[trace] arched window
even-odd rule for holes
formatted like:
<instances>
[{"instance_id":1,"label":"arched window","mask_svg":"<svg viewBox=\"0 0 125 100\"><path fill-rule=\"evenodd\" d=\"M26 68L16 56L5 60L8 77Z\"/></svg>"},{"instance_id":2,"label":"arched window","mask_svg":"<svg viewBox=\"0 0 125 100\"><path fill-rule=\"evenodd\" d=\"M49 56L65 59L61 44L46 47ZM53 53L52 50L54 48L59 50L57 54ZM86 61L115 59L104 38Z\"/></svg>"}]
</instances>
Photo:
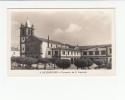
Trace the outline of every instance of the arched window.
<instances>
[{"instance_id":1,"label":"arched window","mask_svg":"<svg viewBox=\"0 0 125 100\"><path fill-rule=\"evenodd\" d=\"M23 33L21 34L25 35L24 32L25 34L25 30L23 28Z\"/></svg>"},{"instance_id":2,"label":"arched window","mask_svg":"<svg viewBox=\"0 0 125 100\"><path fill-rule=\"evenodd\" d=\"M28 35L30 35L30 30L28 30Z\"/></svg>"},{"instance_id":3,"label":"arched window","mask_svg":"<svg viewBox=\"0 0 125 100\"><path fill-rule=\"evenodd\" d=\"M31 29L31 33L32 35L32 31Z\"/></svg>"}]
</instances>

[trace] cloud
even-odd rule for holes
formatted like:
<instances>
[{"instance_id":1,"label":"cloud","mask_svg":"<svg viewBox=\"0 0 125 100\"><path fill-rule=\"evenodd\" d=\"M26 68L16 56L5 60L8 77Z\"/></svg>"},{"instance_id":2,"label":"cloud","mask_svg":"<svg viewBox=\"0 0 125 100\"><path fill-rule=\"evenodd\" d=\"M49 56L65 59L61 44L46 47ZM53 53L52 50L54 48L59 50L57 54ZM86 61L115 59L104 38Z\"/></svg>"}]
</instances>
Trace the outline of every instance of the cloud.
<instances>
[{"instance_id":1,"label":"cloud","mask_svg":"<svg viewBox=\"0 0 125 100\"><path fill-rule=\"evenodd\" d=\"M76 32L82 29L83 28L75 24L70 24L68 28L69 29L64 30L67 32Z\"/></svg>"},{"instance_id":2,"label":"cloud","mask_svg":"<svg viewBox=\"0 0 125 100\"><path fill-rule=\"evenodd\" d=\"M55 28L53 34L61 34L65 32L66 31L61 30L63 29L57 28L56 30Z\"/></svg>"},{"instance_id":3,"label":"cloud","mask_svg":"<svg viewBox=\"0 0 125 100\"><path fill-rule=\"evenodd\" d=\"M13 20L11 23L15 25L18 25L20 23L18 22Z\"/></svg>"},{"instance_id":4,"label":"cloud","mask_svg":"<svg viewBox=\"0 0 125 100\"><path fill-rule=\"evenodd\" d=\"M12 14L11 21L12 23L11 24L12 42L13 45L16 40L16 43L19 43L19 39L16 38L20 35L15 33L19 33L20 24L22 23L25 24L27 16L27 14L31 25L33 22L35 30L35 35L42 38L47 38L48 34L49 35L51 40L59 41L64 43L68 43L74 45L78 44L81 45L88 45L95 44L95 40L97 43L98 44L105 44L110 43L111 37L111 26L112 26L111 22L111 18L112 14L111 15L112 9L110 12L109 10L111 9L100 9L102 10L96 9L42 9L35 11L36 10L32 11L31 8L29 11L19 12L13 12Z\"/></svg>"}]
</instances>

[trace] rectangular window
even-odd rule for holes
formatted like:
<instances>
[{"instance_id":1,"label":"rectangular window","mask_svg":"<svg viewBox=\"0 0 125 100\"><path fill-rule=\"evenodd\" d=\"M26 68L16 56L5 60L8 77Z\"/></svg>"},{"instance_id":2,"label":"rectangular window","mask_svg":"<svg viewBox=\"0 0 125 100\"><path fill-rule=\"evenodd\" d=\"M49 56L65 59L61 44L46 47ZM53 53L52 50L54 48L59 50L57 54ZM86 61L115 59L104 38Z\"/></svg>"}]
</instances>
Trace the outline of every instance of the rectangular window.
<instances>
[{"instance_id":1,"label":"rectangular window","mask_svg":"<svg viewBox=\"0 0 125 100\"><path fill-rule=\"evenodd\" d=\"M71 55L73 55L73 52L71 52Z\"/></svg>"},{"instance_id":2,"label":"rectangular window","mask_svg":"<svg viewBox=\"0 0 125 100\"><path fill-rule=\"evenodd\" d=\"M76 52L74 52L74 55L76 55Z\"/></svg>"},{"instance_id":3,"label":"rectangular window","mask_svg":"<svg viewBox=\"0 0 125 100\"><path fill-rule=\"evenodd\" d=\"M93 51L89 51L89 55L93 55Z\"/></svg>"},{"instance_id":4,"label":"rectangular window","mask_svg":"<svg viewBox=\"0 0 125 100\"><path fill-rule=\"evenodd\" d=\"M95 51L95 55L99 55L99 51Z\"/></svg>"},{"instance_id":5,"label":"rectangular window","mask_svg":"<svg viewBox=\"0 0 125 100\"><path fill-rule=\"evenodd\" d=\"M51 46L52 48L52 43Z\"/></svg>"},{"instance_id":6,"label":"rectangular window","mask_svg":"<svg viewBox=\"0 0 125 100\"><path fill-rule=\"evenodd\" d=\"M57 44L56 47L57 49Z\"/></svg>"},{"instance_id":7,"label":"rectangular window","mask_svg":"<svg viewBox=\"0 0 125 100\"><path fill-rule=\"evenodd\" d=\"M109 51L110 49L110 53L112 53L112 49L110 47Z\"/></svg>"},{"instance_id":8,"label":"rectangular window","mask_svg":"<svg viewBox=\"0 0 125 100\"><path fill-rule=\"evenodd\" d=\"M24 50L24 46L22 49Z\"/></svg>"},{"instance_id":9,"label":"rectangular window","mask_svg":"<svg viewBox=\"0 0 125 100\"><path fill-rule=\"evenodd\" d=\"M78 56L78 51L77 54Z\"/></svg>"},{"instance_id":10,"label":"rectangular window","mask_svg":"<svg viewBox=\"0 0 125 100\"><path fill-rule=\"evenodd\" d=\"M63 51L63 55L65 55L65 51Z\"/></svg>"},{"instance_id":11,"label":"rectangular window","mask_svg":"<svg viewBox=\"0 0 125 100\"><path fill-rule=\"evenodd\" d=\"M51 55L51 51L48 51L48 55Z\"/></svg>"},{"instance_id":12,"label":"rectangular window","mask_svg":"<svg viewBox=\"0 0 125 100\"><path fill-rule=\"evenodd\" d=\"M69 52L68 50L68 54L69 56Z\"/></svg>"},{"instance_id":13,"label":"rectangular window","mask_svg":"<svg viewBox=\"0 0 125 100\"><path fill-rule=\"evenodd\" d=\"M58 51L55 51L55 55L57 56L58 55Z\"/></svg>"},{"instance_id":14,"label":"rectangular window","mask_svg":"<svg viewBox=\"0 0 125 100\"><path fill-rule=\"evenodd\" d=\"M24 36L23 39L24 41Z\"/></svg>"},{"instance_id":15,"label":"rectangular window","mask_svg":"<svg viewBox=\"0 0 125 100\"><path fill-rule=\"evenodd\" d=\"M83 51L83 55L87 55L87 51Z\"/></svg>"},{"instance_id":16,"label":"rectangular window","mask_svg":"<svg viewBox=\"0 0 125 100\"><path fill-rule=\"evenodd\" d=\"M105 55L106 53L106 51L104 49L102 52L101 50L101 55Z\"/></svg>"}]
</instances>

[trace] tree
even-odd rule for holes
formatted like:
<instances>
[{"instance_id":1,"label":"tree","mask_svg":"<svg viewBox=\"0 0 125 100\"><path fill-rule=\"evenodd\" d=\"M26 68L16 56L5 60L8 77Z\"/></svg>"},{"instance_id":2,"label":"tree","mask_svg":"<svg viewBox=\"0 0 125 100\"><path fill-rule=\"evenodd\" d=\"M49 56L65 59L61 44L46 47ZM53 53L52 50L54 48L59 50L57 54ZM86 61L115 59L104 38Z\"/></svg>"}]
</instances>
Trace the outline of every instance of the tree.
<instances>
[{"instance_id":1,"label":"tree","mask_svg":"<svg viewBox=\"0 0 125 100\"><path fill-rule=\"evenodd\" d=\"M94 62L97 66L98 64L98 66L100 70L100 66L105 62L101 59L94 59L93 63Z\"/></svg>"},{"instance_id":2,"label":"tree","mask_svg":"<svg viewBox=\"0 0 125 100\"><path fill-rule=\"evenodd\" d=\"M37 63L43 63L44 65L44 69L46 69L46 65L49 61L49 59L47 58L39 58L37 61Z\"/></svg>"},{"instance_id":3,"label":"tree","mask_svg":"<svg viewBox=\"0 0 125 100\"><path fill-rule=\"evenodd\" d=\"M20 64L21 64L21 57L16 57L16 62Z\"/></svg>"},{"instance_id":4,"label":"tree","mask_svg":"<svg viewBox=\"0 0 125 100\"><path fill-rule=\"evenodd\" d=\"M57 59L58 58L53 57L55 58L50 58L49 61L54 64L54 70L55 68L55 63Z\"/></svg>"},{"instance_id":5,"label":"tree","mask_svg":"<svg viewBox=\"0 0 125 100\"><path fill-rule=\"evenodd\" d=\"M109 62L107 64L107 69L112 69L112 59L110 58Z\"/></svg>"},{"instance_id":6,"label":"tree","mask_svg":"<svg viewBox=\"0 0 125 100\"><path fill-rule=\"evenodd\" d=\"M78 68L84 69L87 65L87 60L83 59L76 59L74 62L74 63L78 70Z\"/></svg>"},{"instance_id":7,"label":"tree","mask_svg":"<svg viewBox=\"0 0 125 100\"><path fill-rule=\"evenodd\" d=\"M71 64L70 61L71 60L65 59L59 59L57 60L56 60L55 64L59 67L64 69L62 70L69 68Z\"/></svg>"},{"instance_id":8,"label":"tree","mask_svg":"<svg viewBox=\"0 0 125 100\"><path fill-rule=\"evenodd\" d=\"M93 65L93 61L89 59L85 59L87 60L87 66L89 70L90 68L89 67Z\"/></svg>"},{"instance_id":9,"label":"tree","mask_svg":"<svg viewBox=\"0 0 125 100\"><path fill-rule=\"evenodd\" d=\"M36 63L37 60L35 59L37 58L27 57L25 59L24 57L24 62L22 63L27 64L26 68L31 69L31 65L35 63Z\"/></svg>"},{"instance_id":10,"label":"tree","mask_svg":"<svg viewBox=\"0 0 125 100\"><path fill-rule=\"evenodd\" d=\"M16 62L16 57L11 57L11 63Z\"/></svg>"}]
</instances>

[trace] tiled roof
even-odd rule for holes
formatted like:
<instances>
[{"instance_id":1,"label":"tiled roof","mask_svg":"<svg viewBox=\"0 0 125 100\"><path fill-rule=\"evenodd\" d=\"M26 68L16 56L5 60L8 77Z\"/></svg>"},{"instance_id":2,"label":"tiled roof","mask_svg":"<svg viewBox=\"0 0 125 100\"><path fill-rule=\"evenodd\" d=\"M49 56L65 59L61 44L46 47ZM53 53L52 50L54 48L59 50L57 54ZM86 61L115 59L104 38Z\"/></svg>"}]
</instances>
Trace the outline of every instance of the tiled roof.
<instances>
[{"instance_id":1,"label":"tiled roof","mask_svg":"<svg viewBox=\"0 0 125 100\"><path fill-rule=\"evenodd\" d=\"M11 51L19 51L19 49L14 47L11 47Z\"/></svg>"},{"instance_id":2,"label":"tiled roof","mask_svg":"<svg viewBox=\"0 0 125 100\"><path fill-rule=\"evenodd\" d=\"M60 50L68 50L75 51L79 51L79 49L68 48L58 47L56 48L50 48L56 50L62 49Z\"/></svg>"},{"instance_id":3,"label":"tiled roof","mask_svg":"<svg viewBox=\"0 0 125 100\"><path fill-rule=\"evenodd\" d=\"M49 43L57 44L60 45L71 46L70 44L64 44L64 43L52 40L49 40ZM46 42L48 42L48 39L42 38L36 37L38 36L32 35L34 36L40 40Z\"/></svg>"},{"instance_id":4,"label":"tiled roof","mask_svg":"<svg viewBox=\"0 0 125 100\"><path fill-rule=\"evenodd\" d=\"M111 46L111 44L104 44L102 45L94 45L82 46L78 46L79 49L87 49L99 47L102 48L109 46Z\"/></svg>"}]
</instances>

